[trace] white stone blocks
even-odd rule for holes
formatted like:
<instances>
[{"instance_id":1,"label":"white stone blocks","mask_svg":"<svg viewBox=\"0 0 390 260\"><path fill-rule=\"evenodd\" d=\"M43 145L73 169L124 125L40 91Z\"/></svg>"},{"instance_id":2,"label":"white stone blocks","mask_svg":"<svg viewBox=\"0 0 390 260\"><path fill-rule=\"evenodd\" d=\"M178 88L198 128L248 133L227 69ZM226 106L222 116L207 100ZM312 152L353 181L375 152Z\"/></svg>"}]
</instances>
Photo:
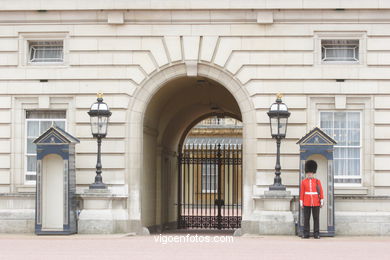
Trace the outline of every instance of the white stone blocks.
<instances>
[{"instance_id":1,"label":"white stone blocks","mask_svg":"<svg viewBox=\"0 0 390 260\"><path fill-rule=\"evenodd\" d=\"M282 169L289 170L298 170L299 168L299 155L290 155L282 154L280 159L281 163ZM275 169L275 165L276 155L261 155L263 156L258 156L256 162L256 168L260 170L260 169L267 170L271 170Z\"/></svg>"},{"instance_id":2,"label":"white stone blocks","mask_svg":"<svg viewBox=\"0 0 390 260\"><path fill-rule=\"evenodd\" d=\"M98 38L86 37L73 37L69 39L69 50L70 52L75 51L81 51L98 50Z\"/></svg>"},{"instance_id":3,"label":"white stone blocks","mask_svg":"<svg viewBox=\"0 0 390 260\"><path fill-rule=\"evenodd\" d=\"M164 38L158 37L155 38L142 38L141 41L141 49L144 50L150 50L159 67L160 67L168 63L167 53L166 52L162 40Z\"/></svg>"},{"instance_id":4,"label":"white stone blocks","mask_svg":"<svg viewBox=\"0 0 390 260\"><path fill-rule=\"evenodd\" d=\"M198 60L199 53L199 49L200 37L198 36L183 36L183 55L185 60Z\"/></svg>"},{"instance_id":5,"label":"white stone blocks","mask_svg":"<svg viewBox=\"0 0 390 260\"><path fill-rule=\"evenodd\" d=\"M390 50L390 45L389 47L390 42L390 38L384 37L369 37L367 40L367 50L370 51L377 51L386 50Z\"/></svg>"},{"instance_id":6,"label":"white stone blocks","mask_svg":"<svg viewBox=\"0 0 390 260\"><path fill-rule=\"evenodd\" d=\"M196 21L200 21L205 22L205 21L209 22L210 20L210 13L209 11L199 10L177 10L173 12L171 12L171 16L172 22L180 21L181 22ZM179 1L180 3L185 1Z\"/></svg>"},{"instance_id":7,"label":"white stone blocks","mask_svg":"<svg viewBox=\"0 0 390 260\"><path fill-rule=\"evenodd\" d=\"M0 38L0 51L18 51L18 39L16 38Z\"/></svg>"},{"instance_id":8,"label":"white stone blocks","mask_svg":"<svg viewBox=\"0 0 390 260\"><path fill-rule=\"evenodd\" d=\"M376 156L374 159L374 168L375 170L390 171L390 166L388 162L389 162L390 157L389 155L383 156L384 155L380 156Z\"/></svg>"},{"instance_id":9,"label":"white stone blocks","mask_svg":"<svg viewBox=\"0 0 390 260\"><path fill-rule=\"evenodd\" d=\"M389 155L390 153L390 140L376 140L374 144L374 153L376 154L385 155Z\"/></svg>"},{"instance_id":10,"label":"white stone blocks","mask_svg":"<svg viewBox=\"0 0 390 260\"><path fill-rule=\"evenodd\" d=\"M11 123L11 112L10 110L6 110L2 109L1 111L0 109L0 123Z\"/></svg>"},{"instance_id":11,"label":"white stone blocks","mask_svg":"<svg viewBox=\"0 0 390 260\"><path fill-rule=\"evenodd\" d=\"M0 52L0 66L17 66L18 64L18 53L16 52Z\"/></svg>"},{"instance_id":12,"label":"white stone blocks","mask_svg":"<svg viewBox=\"0 0 390 260\"><path fill-rule=\"evenodd\" d=\"M4 185L5 184L10 184L10 171L8 170L0 170L0 184Z\"/></svg>"},{"instance_id":13,"label":"white stone blocks","mask_svg":"<svg viewBox=\"0 0 390 260\"><path fill-rule=\"evenodd\" d=\"M223 67L231 54L232 50L240 50L241 48L241 38L237 37L220 37L219 40L216 54L215 55L214 63L218 65Z\"/></svg>"},{"instance_id":14,"label":"white stone blocks","mask_svg":"<svg viewBox=\"0 0 390 260\"><path fill-rule=\"evenodd\" d=\"M389 127L385 125L376 125L374 129L374 133L375 139L390 139L390 134Z\"/></svg>"},{"instance_id":15,"label":"white stone blocks","mask_svg":"<svg viewBox=\"0 0 390 260\"><path fill-rule=\"evenodd\" d=\"M129 105L129 99L127 96L123 95L103 95L104 101L105 102L109 105L110 109L113 108L111 109L118 108L127 109ZM75 107L78 108L89 109L92 104L96 101L96 97L90 95L86 96L78 95L75 98Z\"/></svg>"},{"instance_id":16,"label":"white stone blocks","mask_svg":"<svg viewBox=\"0 0 390 260\"><path fill-rule=\"evenodd\" d=\"M376 111L374 115L374 120L375 124L390 124L390 111L386 111L380 110L382 111Z\"/></svg>"},{"instance_id":17,"label":"white stone blocks","mask_svg":"<svg viewBox=\"0 0 390 260\"><path fill-rule=\"evenodd\" d=\"M11 152L11 144L10 140L0 140L0 153L4 153L6 154Z\"/></svg>"},{"instance_id":18,"label":"white stone blocks","mask_svg":"<svg viewBox=\"0 0 390 260\"><path fill-rule=\"evenodd\" d=\"M377 109L390 109L390 96L384 95L380 95L382 96L375 96L374 99L374 107Z\"/></svg>"},{"instance_id":19,"label":"white stone blocks","mask_svg":"<svg viewBox=\"0 0 390 260\"><path fill-rule=\"evenodd\" d=\"M180 36L165 36L164 39L165 44L167 48L168 52L171 62L179 61L182 60L182 49Z\"/></svg>"},{"instance_id":20,"label":"white stone blocks","mask_svg":"<svg viewBox=\"0 0 390 260\"><path fill-rule=\"evenodd\" d=\"M390 187L390 172L382 172L380 173L375 173L374 176L374 185L377 187Z\"/></svg>"},{"instance_id":21,"label":"white stone blocks","mask_svg":"<svg viewBox=\"0 0 390 260\"><path fill-rule=\"evenodd\" d=\"M10 154L0 154L0 169L9 169L10 167Z\"/></svg>"},{"instance_id":22,"label":"white stone blocks","mask_svg":"<svg viewBox=\"0 0 390 260\"><path fill-rule=\"evenodd\" d=\"M125 168L125 159L123 155L114 155L102 153L102 164L104 169L121 169ZM92 169L96 167L96 155L90 155L78 154L76 160L76 168L81 169ZM1 163L2 156L0 156L0 161Z\"/></svg>"},{"instance_id":23,"label":"white stone blocks","mask_svg":"<svg viewBox=\"0 0 390 260\"><path fill-rule=\"evenodd\" d=\"M123 140L119 140L113 139L115 140L104 138L102 144L102 149L107 153L114 154L118 154L125 153L125 146L126 142ZM92 153L96 153L96 140L94 139L92 140L81 140L81 141L76 147L76 151L78 154L85 153L85 154ZM0 148L1 146L1 142L3 141L0 141Z\"/></svg>"},{"instance_id":24,"label":"white stone blocks","mask_svg":"<svg viewBox=\"0 0 390 260\"><path fill-rule=\"evenodd\" d=\"M256 143L256 148L257 146L256 152L259 154L270 154L275 155L276 153L276 143L274 139L269 138L265 140L258 140ZM299 145L295 143L298 141L294 139L283 139L282 143L281 144L281 153L284 154L298 154L299 152ZM271 137L270 132L268 136L269 137ZM251 144L249 145L253 145L255 144Z\"/></svg>"},{"instance_id":25,"label":"white stone blocks","mask_svg":"<svg viewBox=\"0 0 390 260\"><path fill-rule=\"evenodd\" d=\"M245 51L232 51L232 54L228 61L227 68L230 71L235 75L242 66L249 65L260 65L264 66L281 65L289 66L294 65L313 65L313 53L309 52L289 52L285 51L277 52L263 52L251 51L253 52Z\"/></svg>"},{"instance_id":26,"label":"white stone blocks","mask_svg":"<svg viewBox=\"0 0 390 260\"><path fill-rule=\"evenodd\" d=\"M11 136L11 126L9 125L4 124L0 124L0 138L10 138Z\"/></svg>"},{"instance_id":27,"label":"white stone blocks","mask_svg":"<svg viewBox=\"0 0 390 260\"><path fill-rule=\"evenodd\" d=\"M9 96L0 96L0 109L9 108L11 108L11 97Z\"/></svg>"}]
</instances>

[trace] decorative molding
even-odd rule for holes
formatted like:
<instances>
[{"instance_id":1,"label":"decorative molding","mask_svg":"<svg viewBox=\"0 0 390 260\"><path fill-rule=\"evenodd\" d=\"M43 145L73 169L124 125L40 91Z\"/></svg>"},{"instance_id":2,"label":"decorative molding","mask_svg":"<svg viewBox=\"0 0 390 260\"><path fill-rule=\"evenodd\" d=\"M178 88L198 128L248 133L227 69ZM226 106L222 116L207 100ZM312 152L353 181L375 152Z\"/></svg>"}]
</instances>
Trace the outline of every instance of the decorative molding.
<instances>
[{"instance_id":1,"label":"decorative molding","mask_svg":"<svg viewBox=\"0 0 390 260\"><path fill-rule=\"evenodd\" d=\"M270 24L274 23L274 19L273 12L271 11L259 11L261 12L257 12L257 23L260 24Z\"/></svg>"},{"instance_id":2,"label":"decorative molding","mask_svg":"<svg viewBox=\"0 0 390 260\"><path fill-rule=\"evenodd\" d=\"M123 12L109 12L107 16L108 16L107 19L108 24L124 24L124 16Z\"/></svg>"}]
</instances>

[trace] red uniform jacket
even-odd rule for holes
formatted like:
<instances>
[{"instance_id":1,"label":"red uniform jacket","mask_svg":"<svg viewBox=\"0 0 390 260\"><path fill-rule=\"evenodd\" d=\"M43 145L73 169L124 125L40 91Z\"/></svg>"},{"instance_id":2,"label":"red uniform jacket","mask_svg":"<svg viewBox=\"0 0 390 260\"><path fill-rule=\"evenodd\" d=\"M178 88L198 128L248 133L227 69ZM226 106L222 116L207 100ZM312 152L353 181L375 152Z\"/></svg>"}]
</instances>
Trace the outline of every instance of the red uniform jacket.
<instances>
[{"instance_id":1,"label":"red uniform jacket","mask_svg":"<svg viewBox=\"0 0 390 260\"><path fill-rule=\"evenodd\" d=\"M307 206L311 207L316 206L320 206L320 199L324 199L322 186L320 180L313 178L309 179L308 177L301 182L300 193L300 200L303 201L303 206ZM319 191L317 191L317 190L317 185L318 183Z\"/></svg>"}]
</instances>

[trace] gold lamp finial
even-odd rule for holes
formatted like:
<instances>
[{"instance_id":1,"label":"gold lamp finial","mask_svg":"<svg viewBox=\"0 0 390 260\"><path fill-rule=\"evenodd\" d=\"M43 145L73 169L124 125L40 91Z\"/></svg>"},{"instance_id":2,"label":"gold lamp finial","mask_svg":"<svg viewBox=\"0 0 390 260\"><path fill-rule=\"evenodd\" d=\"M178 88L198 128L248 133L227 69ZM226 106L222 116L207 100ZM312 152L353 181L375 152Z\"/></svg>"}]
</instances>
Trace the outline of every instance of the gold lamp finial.
<instances>
[{"instance_id":1,"label":"gold lamp finial","mask_svg":"<svg viewBox=\"0 0 390 260\"><path fill-rule=\"evenodd\" d=\"M284 94L279 93L278 92L276 96L278 100L279 99L282 99L283 95Z\"/></svg>"},{"instance_id":2,"label":"gold lamp finial","mask_svg":"<svg viewBox=\"0 0 390 260\"><path fill-rule=\"evenodd\" d=\"M103 98L103 94L104 93L100 92L98 93L97 94L98 99L99 98Z\"/></svg>"}]
</instances>

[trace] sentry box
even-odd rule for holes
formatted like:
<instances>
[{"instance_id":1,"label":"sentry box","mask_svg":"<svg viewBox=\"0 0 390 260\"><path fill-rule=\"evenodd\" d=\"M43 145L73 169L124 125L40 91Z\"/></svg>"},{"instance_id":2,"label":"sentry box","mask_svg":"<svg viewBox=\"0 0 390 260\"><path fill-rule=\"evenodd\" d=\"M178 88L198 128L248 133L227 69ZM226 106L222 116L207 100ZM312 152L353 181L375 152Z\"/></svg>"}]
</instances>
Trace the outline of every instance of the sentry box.
<instances>
[{"instance_id":1,"label":"sentry box","mask_svg":"<svg viewBox=\"0 0 390 260\"><path fill-rule=\"evenodd\" d=\"M38 235L51 234L72 234L77 233L77 219L75 193L76 186L75 175L75 145L80 141L54 124L49 129L36 139L34 141L37 151L37 168L36 197L35 232Z\"/></svg>"},{"instance_id":2,"label":"sentry box","mask_svg":"<svg viewBox=\"0 0 390 260\"><path fill-rule=\"evenodd\" d=\"M316 160L318 167L315 177L321 181L324 193L324 205L320 211L320 236L335 236L334 207L334 180L333 157L334 144L336 146L336 141L334 140L324 132L320 128L316 127L304 136L296 143L300 145L300 171L299 184L305 177L305 162L308 160ZM298 224L298 235L302 237L304 223L303 216L303 209L299 207ZM313 228L313 222L311 218L310 228Z\"/></svg>"}]
</instances>

